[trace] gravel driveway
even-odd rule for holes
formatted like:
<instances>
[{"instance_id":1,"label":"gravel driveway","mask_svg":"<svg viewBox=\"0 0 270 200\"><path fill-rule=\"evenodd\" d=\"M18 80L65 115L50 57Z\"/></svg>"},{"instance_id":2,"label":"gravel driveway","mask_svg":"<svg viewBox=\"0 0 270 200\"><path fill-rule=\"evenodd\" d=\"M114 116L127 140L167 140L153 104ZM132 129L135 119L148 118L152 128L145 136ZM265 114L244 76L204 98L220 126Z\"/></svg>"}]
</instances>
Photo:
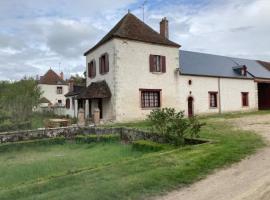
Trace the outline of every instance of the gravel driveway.
<instances>
[{"instance_id":1,"label":"gravel driveway","mask_svg":"<svg viewBox=\"0 0 270 200\"><path fill-rule=\"evenodd\" d=\"M189 187L172 192L162 197L157 198L157 200L270 200L270 147L266 147L255 154L234 165L229 168L221 170L194 184ZM270 143L270 115L256 115L254 116L248 116L229 120L237 127L247 130L253 130L265 137Z\"/></svg>"}]
</instances>

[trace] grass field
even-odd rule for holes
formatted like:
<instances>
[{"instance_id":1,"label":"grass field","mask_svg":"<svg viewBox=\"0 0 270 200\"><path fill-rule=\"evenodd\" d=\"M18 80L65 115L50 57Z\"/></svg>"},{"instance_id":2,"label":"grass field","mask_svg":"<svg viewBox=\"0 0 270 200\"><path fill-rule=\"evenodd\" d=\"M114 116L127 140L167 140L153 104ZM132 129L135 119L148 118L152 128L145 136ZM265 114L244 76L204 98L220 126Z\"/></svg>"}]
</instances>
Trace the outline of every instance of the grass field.
<instances>
[{"instance_id":1,"label":"grass field","mask_svg":"<svg viewBox=\"0 0 270 200\"><path fill-rule=\"evenodd\" d=\"M166 191L190 184L204 177L215 169L226 166L239 160L252 153L257 149L265 145L260 136L250 132L235 130L229 125L220 120L218 121L205 119L207 125L203 128L201 136L215 142L193 146L189 146L156 152L146 152L133 150L131 146L118 143L82 144L68 143L61 145L34 145L18 147L11 146L0 152L0 200L7 200L14 199L23 200L33 200L48 199L52 200L95 199L141 199L160 194ZM147 128L147 122L140 123L131 123L127 125L143 128Z\"/></svg>"}]
</instances>

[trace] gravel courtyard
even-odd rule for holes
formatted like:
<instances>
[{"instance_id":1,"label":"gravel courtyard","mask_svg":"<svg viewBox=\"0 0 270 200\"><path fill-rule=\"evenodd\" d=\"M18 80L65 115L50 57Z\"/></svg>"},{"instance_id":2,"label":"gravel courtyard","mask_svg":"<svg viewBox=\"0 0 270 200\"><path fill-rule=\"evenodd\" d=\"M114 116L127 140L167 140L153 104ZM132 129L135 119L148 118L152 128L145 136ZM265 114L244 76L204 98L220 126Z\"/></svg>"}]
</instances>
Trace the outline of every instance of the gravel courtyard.
<instances>
[{"instance_id":1,"label":"gravel courtyard","mask_svg":"<svg viewBox=\"0 0 270 200\"><path fill-rule=\"evenodd\" d=\"M270 147L268 146L265 148L260 150L255 154L236 164L228 168L221 170L194 184L189 187L174 191L164 196L156 199L159 200L222 200L270 200ZM248 116L226 120L237 128L248 130L252 130L263 136L267 142L270 142L270 115L260 115Z\"/></svg>"}]
</instances>

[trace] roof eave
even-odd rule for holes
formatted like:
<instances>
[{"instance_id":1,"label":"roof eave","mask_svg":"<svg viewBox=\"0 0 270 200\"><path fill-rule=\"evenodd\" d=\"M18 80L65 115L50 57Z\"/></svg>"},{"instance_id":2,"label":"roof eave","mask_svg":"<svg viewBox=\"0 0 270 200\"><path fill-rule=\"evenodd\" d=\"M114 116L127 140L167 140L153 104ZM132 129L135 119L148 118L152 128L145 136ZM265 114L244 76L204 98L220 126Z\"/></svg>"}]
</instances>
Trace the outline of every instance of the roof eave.
<instances>
[{"instance_id":1,"label":"roof eave","mask_svg":"<svg viewBox=\"0 0 270 200\"><path fill-rule=\"evenodd\" d=\"M232 77L234 76L229 77L231 76L226 76L212 75L198 74L186 73L182 73L181 71L180 75L189 76L196 76L205 77L220 78L225 78L238 79L251 80L255 79L251 77L239 77L241 76L237 77L239 76Z\"/></svg>"},{"instance_id":2,"label":"roof eave","mask_svg":"<svg viewBox=\"0 0 270 200\"><path fill-rule=\"evenodd\" d=\"M113 37L112 37L106 41L100 44L98 44L93 47L84 53L83 55L86 56L90 53L94 51L96 49L104 44L105 44L111 40L115 38L128 40L132 41L136 41L141 42L152 44L164 46L174 47L176 48L180 48L181 46L181 45L174 42L171 42L175 44L165 44L154 42L148 42L141 40L137 39L133 39L126 37L115 36Z\"/></svg>"}]
</instances>

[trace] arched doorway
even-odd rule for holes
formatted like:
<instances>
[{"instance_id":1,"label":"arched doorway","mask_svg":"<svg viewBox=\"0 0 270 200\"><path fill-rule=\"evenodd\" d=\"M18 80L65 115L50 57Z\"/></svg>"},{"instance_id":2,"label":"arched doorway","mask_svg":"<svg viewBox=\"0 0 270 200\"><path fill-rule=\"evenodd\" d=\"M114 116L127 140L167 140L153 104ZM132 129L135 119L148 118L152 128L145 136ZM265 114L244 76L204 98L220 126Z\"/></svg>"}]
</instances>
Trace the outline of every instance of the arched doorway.
<instances>
[{"instance_id":1,"label":"arched doorway","mask_svg":"<svg viewBox=\"0 0 270 200\"><path fill-rule=\"evenodd\" d=\"M194 115L193 108L193 99L194 101L193 97L189 96L191 97L188 97L188 116L191 117Z\"/></svg>"}]
</instances>

